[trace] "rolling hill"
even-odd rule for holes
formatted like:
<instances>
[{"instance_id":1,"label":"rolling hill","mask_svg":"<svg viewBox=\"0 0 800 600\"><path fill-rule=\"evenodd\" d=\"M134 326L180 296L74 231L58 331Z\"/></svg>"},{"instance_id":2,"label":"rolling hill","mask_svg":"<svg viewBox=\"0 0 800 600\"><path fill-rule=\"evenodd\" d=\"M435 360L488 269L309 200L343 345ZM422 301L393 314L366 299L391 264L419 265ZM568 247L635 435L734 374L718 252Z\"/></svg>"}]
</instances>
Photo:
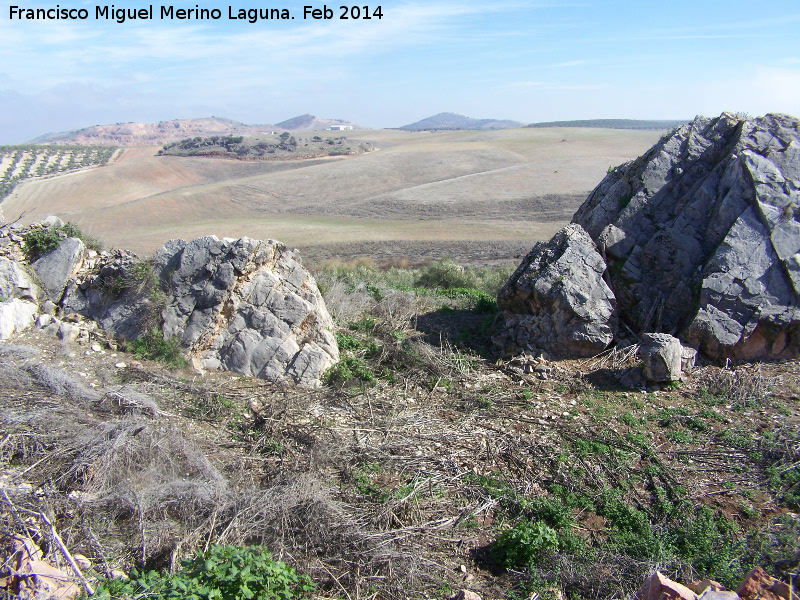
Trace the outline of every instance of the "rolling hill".
<instances>
[{"instance_id":1,"label":"rolling hill","mask_svg":"<svg viewBox=\"0 0 800 600\"><path fill-rule=\"evenodd\" d=\"M520 127L524 126L524 123L508 120L482 119L476 119L453 113L444 112L398 128L402 130L418 131L427 130L483 130L504 129Z\"/></svg>"},{"instance_id":2,"label":"rolling hill","mask_svg":"<svg viewBox=\"0 0 800 600\"><path fill-rule=\"evenodd\" d=\"M248 125L231 119L216 117L171 120L152 123L122 123L103 125L97 125L70 132L43 135L31 141L32 144L88 145L100 145L129 147L159 145L188 138L216 136L252 136L291 131L301 131L324 130L334 125L352 125L353 129L366 129L353 123L337 119L322 119L306 114L275 124L260 124Z\"/></svg>"},{"instance_id":3,"label":"rolling hill","mask_svg":"<svg viewBox=\"0 0 800 600\"><path fill-rule=\"evenodd\" d=\"M322 137L367 142L377 150L353 156L333 156L310 159L250 160L172 156L156 156L159 146L124 148L118 158L101 168L22 181L2 203L6 218L12 220L24 214L23 223L52 214L76 223L94 237L144 254L153 252L170 238L206 235L276 239L301 248L306 257L316 248L337 246L337 257L372 255L380 248L363 244L391 245L410 258L419 255L425 244L439 244L450 255L457 253L453 244L470 244L491 259L499 253L493 249L497 243L513 243L527 249L535 240L548 239L564 224L611 167L637 156L657 141L660 132L599 129L517 128L491 131L445 131L430 136L395 130L328 132Z\"/></svg>"},{"instance_id":4,"label":"rolling hill","mask_svg":"<svg viewBox=\"0 0 800 600\"><path fill-rule=\"evenodd\" d=\"M556 121L548 122L538 122L527 125L527 127L534 128L564 127L581 128L627 129L634 130L666 130L675 128L688 122L690 119L682 120L644 120L622 119L591 119L587 120Z\"/></svg>"},{"instance_id":5,"label":"rolling hill","mask_svg":"<svg viewBox=\"0 0 800 600\"><path fill-rule=\"evenodd\" d=\"M333 126L350 126L354 129L367 129L350 121L339 119L323 119L310 114L305 114L280 122L275 125L276 129L292 131L315 131L326 130Z\"/></svg>"}]
</instances>

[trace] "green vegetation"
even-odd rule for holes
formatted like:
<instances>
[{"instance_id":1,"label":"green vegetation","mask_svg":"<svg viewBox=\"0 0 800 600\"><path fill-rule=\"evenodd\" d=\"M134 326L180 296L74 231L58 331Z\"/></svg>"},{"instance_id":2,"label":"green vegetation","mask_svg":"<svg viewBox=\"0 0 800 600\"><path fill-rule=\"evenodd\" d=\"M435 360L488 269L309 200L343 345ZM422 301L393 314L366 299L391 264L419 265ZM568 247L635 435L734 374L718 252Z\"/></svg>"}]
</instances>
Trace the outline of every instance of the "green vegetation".
<instances>
[{"instance_id":1,"label":"green vegetation","mask_svg":"<svg viewBox=\"0 0 800 600\"><path fill-rule=\"evenodd\" d=\"M174 575L152 571L132 571L129 580L107 580L99 586L92 598L113 599L147 598L151 600L290 600L307 596L317 588L306 575L298 573L281 561L275 561L262 547L219 546L214 544L205 552L198 552L193 558L181 560L181 567Z\"/></svg>"},{"instance_id":2,"label":"green vegetation","mask_svg":"<svg viewBox=\"0 0 800 600\"><path fill-rule=\"evenodd\" d=\"M138 358L158 361L174 368L181 368L187 366L188 362L183 355L179 340L176 338L165 339L159 328L151 328L143 337L127 342L127 350L132 353Z\"/></svg>"},{"instance_id":3,"label":"green vegetation","mask_svg":"<svg viewBox=\"0 0 800 600\"><path fill-rule=\"evenodd\" d=\"M56 174L86 167L107 164L118 148L111 146L60 146L38 145L19 145L17 146L0 146L0 166L0 184L0 200L10 195L18 183L26 179Z\"/></svg>"},{"instance_id":4,"label":"green vegetation","mask_svg":"<svg viewBox=\"0 0 800 600\"><path fill-rule=\"evenodd\" d=\"M60 236L57 228L43 228L43 229L31 231L24 236L24 249L30 260L34 260L43 255L56 249L64 238Z\"/></svg>"},{"instance_id":5,"label":"green vegetation","mask_svg":"<svg viewBox=\"0 0 800 600\"><path fill-rule=\"evenodd\" d=\"M60 228L52 227L48 227L28 232L24 237L24 250L30 260L35 260L39 257L55 249L60 245L61 241L67 237L74 237L82 240L88 249L101 250L101 243L96 239L90 236L86 235L73 223L68 222Z\"/></svg>"},{"instance_id":6,"label":"green vegetation","mask_svg":"<svg viewBox=\"0 0 800 600\"><path fill-rule=\"evenodd\" d=\"M376 376L374 372L367 364L364 359L356 356L344 357L337 363L329 368L324 375L324 379L326 383L344 385L356 380L366 383L374 382Z\"/></svg>"},{"instance_id":7,"label":"green vegetation","mask_svg":"<svg viewBox=\"0 0 800 600\"><path fill-rule=\"evenodd\" d=\"M323 139L318 136L310 138L296 138L288 132L284 132L278 136L259 136L255 137L227 136L194 137L166 144L159 150L158 155L189 156L202 156L247 159L257 158L262 159L288 157L309 158L319 156L331 156L359 154L371 150L371 143L348 139L344 137Z\"/></svg>"}]
</instances>

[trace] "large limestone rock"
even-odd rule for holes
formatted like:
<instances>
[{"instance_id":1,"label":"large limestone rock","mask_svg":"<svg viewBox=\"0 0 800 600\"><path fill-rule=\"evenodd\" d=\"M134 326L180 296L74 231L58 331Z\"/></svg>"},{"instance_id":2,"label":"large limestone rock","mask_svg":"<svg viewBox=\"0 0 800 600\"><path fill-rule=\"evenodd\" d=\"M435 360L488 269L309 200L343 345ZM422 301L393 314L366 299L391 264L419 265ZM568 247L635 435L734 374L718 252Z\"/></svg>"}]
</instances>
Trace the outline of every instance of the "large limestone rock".
<instances>
[{"instance_id":1,"label":"large limestone rock","mask_svg":"<svg viewBox=\"0 0 800 600\"><path fill-rule=\"evenodd\" d=\"M38 300L41 295L41 291L38 286L34 283L22 265L5 257L0 257L0 300L9 300L17 298L34 302Z\"/></svg>"},{"instance_id":2,"label":"large limestone rock","mask_svg":"<svg viewBox=\"0 0 800 600\"><path fill-rule=\"evenodd\" d=\"M177 336L200 366L219 368L272 380L290 379L305 385L318 386L325 370L339 359L332 321L313 279L300 263L295 253L279 242L253 240L245 237L238 240L224 239L209 236L190 241L171 240L155 255L156 268L171 290L171 300L163 312L165 337Z\"/></svg>"},{"instance_id":3,"label":"large limestone rock","mask_svg":"<svg viewBox=\"0 0 800 600\"><path fill-rule=\"evenodd\" d=\"M504 312L495 343L507 349L524 348L531 345L558 355L590 356L602 351L613 340L617 325L616 303L613 294L603 278L606 265L596 246L581 226L572 224L564 228L547 244L538 243L526 257L499 294L498 304Z\"/></svg>"},{"instance_id":4,"label":"large limestone rock","mask_svg":"<svg viewBox=\"0 0 800 600\"><path fill-rule=\"evenodd\" d=\"M80 267L85 253L85 246L81 240L76 238L66 238L59 244L57 248L39 258L33 263L32 267L40 281L48 298L57 304L61 300L68 282L75 274Z\"/></svg>"},{"instance_id":5,"label":"large limestone rock","mask_svg":"<svg viewBox=\"0 0 800 600\"><path fill-rule=\"evenodd\" d=\"M6 339L15 333L19 333L31 325L34 321L38 312L38 305L32 302L17 299L0 302L0 340Z\"/></svg>"},{"instance_id":6,"label":"large limestone rock","mask_svg":"<svg viewBox=\"0 0 800 600\"><path fill-rule=\"evenodd\" d=\"M668 134L643 156L614 170L606 176L574 216L573 223L581 225L605 255L609 268L607 273L622 320L635 332L669 332L715 359L743 359L797 356L800 351L800 142L800 120L781 114L745 120L726 113L715 119L700 117Z\"/></svg>"}]
</instances>

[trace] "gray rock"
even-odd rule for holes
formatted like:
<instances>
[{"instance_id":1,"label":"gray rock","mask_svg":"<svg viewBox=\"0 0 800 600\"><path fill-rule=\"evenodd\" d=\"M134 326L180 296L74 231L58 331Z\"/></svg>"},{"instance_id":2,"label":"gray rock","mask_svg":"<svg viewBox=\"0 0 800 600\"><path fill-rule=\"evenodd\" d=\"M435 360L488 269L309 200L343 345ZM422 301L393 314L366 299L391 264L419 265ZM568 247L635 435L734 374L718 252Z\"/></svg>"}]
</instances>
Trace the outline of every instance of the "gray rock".
<instances>
[{"instance_id":1,"label":"gray rock","mask_svg":"<svg viewBox=\"0 0 800 600\"><path fill-rule=\"evenodd\" d=\"M137 339L146 333L148 329L158 325L159 309L154 304L150 295L152 291L144 286L137 285L136 268L141 264L139 260L129 254L116 251L114 257L104 257L103 262L99 267L97 275L80 282L72 281L68 284L61 305L64 314L78 313L95 321L106 331L116 337L128 340Z\"/></svg>"},{"instance_id":2,"label":"gray rock","mask_svg":"<svg viewBox=\"0 0 800 600\"><path fill-rule=\"evenodd\" d=\"M59 218L55 216L50 215L42 220L40 224L46 227L60 228L64 226L64 222Z\"/></svg>"},{"instance_id":3,"label":"gray rock","mask_svg":"<svg viewBox=\"0 0 800 600\"><path fill-rule=\"evenodd\" d=\"M306 385L319 386L325 370L340 359L333 331L333 323L313 279L301 265L297 256L283 244L272 240L264 242L247 238L218 240L214 235L189 241L172 240L156 254L157 269L172 291L172 298L163 313L165 337L178 337L196 362L207 368L219 368L276 381L287 379Z\"/></svg>"},{"instance_id":4,"label":"gray rock","mask_svg":"<svg viewBox=\"0 0 800 600\"><path fill-rule=\"evenodd\" d=\"M7 339L12 335L20 332L27 328L35 321L38 310L38 305L34 303L23 300L17 298L0 303L0 340Z\"/></svg>"},{"instance_id":5,"label":"gray rock","mask_svg":"<svg viewBox=\"0 0 800 600\"><path fill-rule=\"evenodd\" d=\"M576 213L573 222L582 225L598 246L605 249L609 278L621 319L637 331L669 331L714 359L738 359L792 357L800 355L800 167L800 120L786 115L772 115L746 120L724 112L718 119L700 117L666 135L643 156L610 172Z\"/></svg>"},{"instance_id":6,"label":"gray rock","mask_svg":"<svg viewBox=\"0 0 800 600\"><path fill-rule=\"evenodd\" d=\"M58 339L69 341L75 341L78 337L80 332L79 328L71 324L62 322L58 327L57 335Z\"/></svg>"},{"instance_id":7,"label":"gray rock","mask_svg":"<svg viewBox=\"0 0 800 600\"><path fill-rule=\"evenodd\" d=\"M683 360L683 350L680 340L668 334L651 333L643 335L638 355L643 359L643 374L646 380L656 382L664 382L677 381L681 379Z\"/></svg>"},{"instance_id":8,"label":"gray rock","mask_svg":"<svg viewBox=\"0 0 800 600\"><path fill-rule=\"evenodd\" d=\"M60 301L70 278L77 272L83 260L85 249L83 242L76 238L65 238L56 249L42 256L33 263L32 267L40 281L48 298L56 303Z\"/></svg>"},{"instance_id":9,"label":"gray rock","mask_svg":"<svg viewBox=\"0 0 800 600\"><path fill-rule=\"evenodd\" d=\"M5 257L0 257L0 299L7 300L18 298L34 302L38 301L42 292L25 270L20 264Z\"/></svg>"},{"instance_id":10,"label":"gray rock","mask_svg":"<svg viewBox=\"0 0 800 600\"><path fill-rule=\"evenodd\" d=\"M548 244L540 243L534 247L499 293L498 303L504 313L493 341L504 348L515 347L522 348L532 344L555 355L590 356L602 351L613 339L617 326L616 302L613 294L603 278L606 265L595 244L581 226L572 224L559 231Z\"/></svg>"}]
</instances>

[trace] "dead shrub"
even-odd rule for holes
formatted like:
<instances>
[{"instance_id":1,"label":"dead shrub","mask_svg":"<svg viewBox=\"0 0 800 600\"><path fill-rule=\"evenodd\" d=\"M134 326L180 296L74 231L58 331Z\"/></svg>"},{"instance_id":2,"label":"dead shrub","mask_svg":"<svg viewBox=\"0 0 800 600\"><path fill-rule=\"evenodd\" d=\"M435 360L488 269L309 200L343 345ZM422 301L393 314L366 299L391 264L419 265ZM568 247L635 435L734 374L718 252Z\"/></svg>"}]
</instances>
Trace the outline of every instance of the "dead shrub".
<instances>
[{"instance_id":1,"label":"dead shrub","mask_svg":"<svg viewBox=\"0 0 800 600\"><path fill-rule=\"evenodd\" d=\"M365 291L352 291L350 286L341 281L334 281L330 286L324 299L328 310L331 315L337 323L344 324L358 320L362 314L369 311L375 304L375 298Z\"/></svg>"}]
</instances>

